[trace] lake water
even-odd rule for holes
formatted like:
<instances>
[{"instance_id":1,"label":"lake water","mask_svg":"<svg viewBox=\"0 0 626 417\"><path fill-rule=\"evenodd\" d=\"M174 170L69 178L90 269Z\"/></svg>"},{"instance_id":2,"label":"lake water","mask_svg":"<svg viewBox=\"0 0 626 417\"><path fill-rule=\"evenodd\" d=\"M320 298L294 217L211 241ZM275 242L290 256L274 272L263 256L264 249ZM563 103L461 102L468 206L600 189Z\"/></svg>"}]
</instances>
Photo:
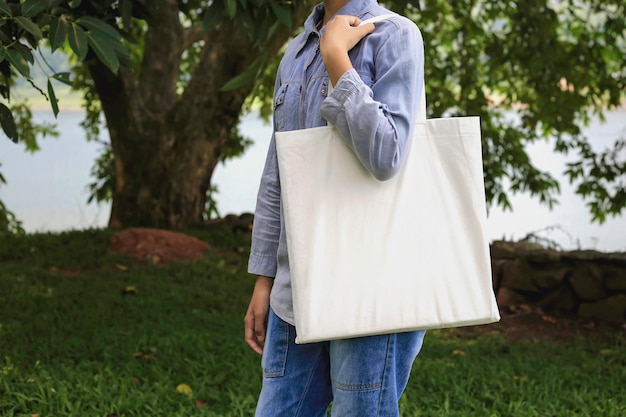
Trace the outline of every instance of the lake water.
<instances>
[{"instance_id":1,"label":"lake water","mask_svg":"<svg viewBox=\"0 0 626 417\"><path fill-rule=\"evenodd\" d=\"M79 124L83 116L82 112L61 111L56 122L62 135L57 139L51 138L40 140L41 150L33 155L27 154L22 145L16 145L0 136L0 170L9 184L0 186L0 199L19 217L27 231L57 231L105 226L108 220L110 204L87 204L90 169L102 145L86 142ZM504 212L498 208L491 208L488 220L488 234L491 239L521 239L530 232L540 231L538 235L555 241L565 249L589 248L607 251L626 251L626 217L611 218L603 225L592 224L584 202L574 194L573 189L560 174L564 169L566 160L563 156L553 153L548 143L538 143L529 148L534 162L539 168L547 169L561 181L562 191L559 204L552 211L523 194L511 197L515 212ZM221 214L250 212L254 210L257 189L272 128L252 114L244 117L241 132L255 141L243 157L218 166L213 179L219 190L216 200ZM611 146L615 138L623 134L626 127L626 108L608 112L605 124L595 120L585 131L596 149ZM34 112L38 120L54 121L50 112Z\"/></svg>"}]
</instances>

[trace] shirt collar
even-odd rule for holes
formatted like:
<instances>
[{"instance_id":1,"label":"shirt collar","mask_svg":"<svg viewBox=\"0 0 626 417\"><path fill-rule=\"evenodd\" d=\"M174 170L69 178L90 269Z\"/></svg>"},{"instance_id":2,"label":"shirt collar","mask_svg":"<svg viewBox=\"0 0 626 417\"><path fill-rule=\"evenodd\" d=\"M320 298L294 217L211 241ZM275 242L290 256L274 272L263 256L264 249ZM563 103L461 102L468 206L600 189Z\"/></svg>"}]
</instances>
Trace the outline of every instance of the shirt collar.
<instances>
[{"instance_id":1,"label":"shirt collar","mask_svg":"<svg viewBox=\"0 0 626 417\"><path fill-rule=\"evenodd\" d=\"M297 52L298 54L305 45L311 34L317 32L317 27L324 15L324 7L322 2L321 4L316 5L304 24L304 31L301 37L298 38L299 42L297 45ZM337 12L337 14L344 15L349 15L356 16L360 18L366 13L375 5L377 5L377 0L350 0L346 5Z\"/></svg>"},{"instance_id":2,"label":"shirt collar","mask_svg":"<svg viewBox=\"0 0 626 417\"><path fill-rule=\"evenodd\" d=\"M349 15L356 16L360 18L374 6L378 4L377 0L350 0L344 7L339 10L337 14L344 15Z\"/></svg>"}]
</instances>

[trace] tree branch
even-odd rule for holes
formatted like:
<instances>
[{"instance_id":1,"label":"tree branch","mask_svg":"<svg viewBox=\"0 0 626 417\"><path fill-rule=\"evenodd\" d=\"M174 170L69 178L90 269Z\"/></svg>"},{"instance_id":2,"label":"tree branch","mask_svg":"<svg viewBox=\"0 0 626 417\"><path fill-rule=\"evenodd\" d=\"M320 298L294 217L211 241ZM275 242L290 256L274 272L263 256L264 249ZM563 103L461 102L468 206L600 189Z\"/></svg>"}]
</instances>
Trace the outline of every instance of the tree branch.
<instances>
[{"instance_id":1,"label":"tree branch","mask_svg":"<svg viewBox=\"0 0 626 417\"><path fill-rule=\"evenodd\" d=\"M201 25L195 25L184 29L184 40L182 46L183 50L187 50L194 44L202 40L207 40L207 32L203 29Z\"/></svg>"},{"instance_id":2,"label":"tree branch","mask_svg":"<svg viewBox=\"0 0 626 417\"><path fill-rule=\"evenodd\" d=\"M175 117L178 125L184 125L180 120L188 120L190 124L194 120L202 120L202 113L208 108L215 106L223 106L226 114L234 111L236 116L240 113L243 101L252 90L252 84L233 91L223 92L219 91L229 80L248 69L259 55L257 49L256 40L242 30L240 25L231 21L225 21L219 26L205 34L206 38L211 40L203 48L199 62L175 110ZM281 24L264 45L264 50L267 54L268 59L272 59L293 33L293 29ZM294 27L300 27L310 12L314 1L308 0L299 2L297 9L292 17Z\"/></svg>"},{"instance_id":3,"label":"tree branch","mask_svg":"<svg viewBox=\"0 0 626 417\"><path fill-rule=\"evenodd\" d=\"M144 103L145 110L152 115L160 114L173 106L176 100L176 87L179 75L181 59L184 48L184 31L179 19L179 10L177 0L161 0L157 1L146 2L146 7L150 15L148 31L145 36L145 52L141 66L139 82L140 95L144 97L151 97L151 101Z\"/></svg>"},{"instance_id":4,"label":"tree branch","mask_svg":"<svg viewBox=\"0 0 626 417\"><path fill-rule=\"evenodd\" d=\"M86 65L94 82L96 91L100 100L105 115L110 136L112 142L119 138L123 138L132 141L133 137L125 134L131 127L136 125L132 120L137 120L141 112L141 98L137 91L137 86L132 69L121 66L117 75L113 73L99 60L93 60Z\"/></svg>"}]
</instances>

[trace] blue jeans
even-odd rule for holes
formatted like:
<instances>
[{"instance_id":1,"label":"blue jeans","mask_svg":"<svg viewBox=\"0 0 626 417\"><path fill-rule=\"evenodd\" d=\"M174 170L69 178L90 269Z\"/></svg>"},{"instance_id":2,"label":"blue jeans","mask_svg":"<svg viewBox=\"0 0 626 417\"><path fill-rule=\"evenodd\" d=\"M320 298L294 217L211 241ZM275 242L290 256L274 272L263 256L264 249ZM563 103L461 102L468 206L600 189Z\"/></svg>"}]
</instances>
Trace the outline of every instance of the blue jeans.
<instances>
[{"instance_id":1,"label":"blue jeans","mask_svg":"<svg viewBox=\"0 0 626 417\"><path fill-rule=\"evenodd\" d=\"M256 417L313 417L326 416L328 406L332 400L332 417L399 417L398 401L408 381L412 365L421 348L425 331L420 331L297 345L295 341L295 328L282 320L270 309L266 340L262 359L263 385L256 409Z\"/></svg>"}]
</instances>

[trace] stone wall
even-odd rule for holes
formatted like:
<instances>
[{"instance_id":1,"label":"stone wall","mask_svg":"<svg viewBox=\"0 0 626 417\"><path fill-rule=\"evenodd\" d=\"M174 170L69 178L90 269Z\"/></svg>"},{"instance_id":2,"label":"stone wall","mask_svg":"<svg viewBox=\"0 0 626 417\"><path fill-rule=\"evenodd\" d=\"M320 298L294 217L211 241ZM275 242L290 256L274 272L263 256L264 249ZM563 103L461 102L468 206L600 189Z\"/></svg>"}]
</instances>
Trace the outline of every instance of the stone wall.
<instances>
[{"instance_id":1,"label":"stone wall","mask_svg":"<svg viewBox=\"0 0 626 417\"><path fill-rule=\"evenodd\" d=\"M543 248L531 242L524 241L518 242L496 241L491 246L494 291L501 311L513 311L519 307L539 309L547 313L566 315L576 315L582 318L620 324L626 322L626 253L604 253L590 250L562 252Z\"/></svg>"}]
</instances>

